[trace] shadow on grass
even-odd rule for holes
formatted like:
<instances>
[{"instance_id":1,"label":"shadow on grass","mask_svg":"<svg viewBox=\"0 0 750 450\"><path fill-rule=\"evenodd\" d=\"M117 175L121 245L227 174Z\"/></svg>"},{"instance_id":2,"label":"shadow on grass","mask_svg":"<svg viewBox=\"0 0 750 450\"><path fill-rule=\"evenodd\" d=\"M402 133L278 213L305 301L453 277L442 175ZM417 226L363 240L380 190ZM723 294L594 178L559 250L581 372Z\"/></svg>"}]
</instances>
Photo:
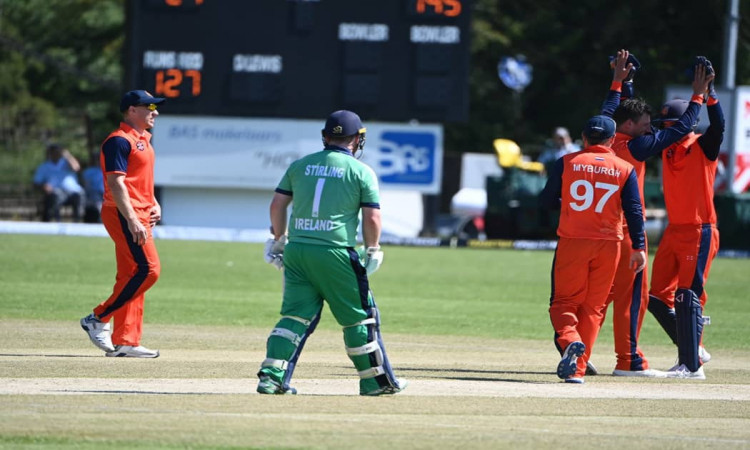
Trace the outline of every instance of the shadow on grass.
<instances>
[{"instance_id":1,"label":"shadow on grass","mask_svg":"<svg viewBox=\"0 0 750 450\"><path fill-rule=\"evenodd\" d=\"M226 393L216 392L186 392L178 391L180 392L154 391L130 390L74 390L62 389L60 390L49 390L52 392L59 392L83 394L120 394L143 395L197 395L201 396L206 395L227 395Z\"/></svg>"},{"instance_id":2,"label":"shadow on grass","mask_svg":"<svg viewBox=\"0 0 750 450\"><path fill-rule=\"evenodd\" d=\"M551 372L527 371L515 371L493 370L469 369L457 369L435 368L421 368L403 367L399 366L398 371L420 372L463 373L494 374L523 375L547 375Z\"/></svg>"},{"instance_id":3,"label":"shadow on grass","mask_svg":"<svg viewBox=\"0 0 750 450\"><path fill-rule=\"evenodd\" d=\"M101 358L103 355L85 355L63 354L18 354L4 353L0 353L0 357L32 357L55 358Z\"/></svg>"},{"instance_id":4,"label":"shadow on grass","mask_svg":"<svg viewBox=\"0 0 750 450\"><path fill-rule=\"evenodd\" d=\"M469 377L430 377L433 378L461 381L474 381L497 382L508 382L530 384L550 384L550 381L539 381L523 379L505 378L491 378ZM546 375L550 375L550 373L542 373Z\"/></svg>"},{"instance_id":5,"label":"shadow on grass","mask_svg":"<svg viewBox=\"0 0 750 450\"><path fill-rule=\"evenodd\" d=\"M419 367L404 367L400 366L393 369L397 374L402 373L411 373L407 378L414 379L438 379L464 381L510 382L537 384L548 384L548 381L531 380L520 378L505 378L501 376L522 376L555 375L555 372L537 371L488 370L474 369L455 369ZM494 377L483 377L482 374L495 375ZM340 366L338 368L343 370L351 368ZM346 376L346 374L341 373L337 373L336 376ZM466 376L460 376L460 374L466 374Z\"/></svg>"}]
</instances>

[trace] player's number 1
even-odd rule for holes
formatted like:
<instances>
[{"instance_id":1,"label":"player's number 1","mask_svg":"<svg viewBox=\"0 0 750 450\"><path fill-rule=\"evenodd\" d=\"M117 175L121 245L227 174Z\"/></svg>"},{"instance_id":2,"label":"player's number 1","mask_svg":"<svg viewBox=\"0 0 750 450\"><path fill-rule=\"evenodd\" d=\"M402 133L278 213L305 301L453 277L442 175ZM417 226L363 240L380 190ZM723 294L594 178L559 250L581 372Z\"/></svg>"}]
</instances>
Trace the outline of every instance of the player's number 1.
<instances>
[{"instance_id":1,"label":"player's number 1","mask_svg":"<svg viewBox=\"0 0 750 450\"><path fill-rule=\"evenodd\" d=\"M323 188L326 180L325 178L319 178L316 184L313 202L312 209L312 217L318 218L319 214L319 208L322 195Z\"/></svg>"},{"instance_id":2,"label":"player's number 1","mask_svg":"<svg viewBox=\"0 0 750 450\"><path fill-rule=\"evenodd\" d=\"M601 213L606 203L613 194L618 191L619 186L610 183L596 182L594 186L587 180L577 180L570 185L570 196L579 203L571 202L569 204L572 209L576 211L583 211L591 207L594 201L594 197L595 189L604 190L604 193L596 204L594 211L597 213Z\"/></svg>"}]
</instances>

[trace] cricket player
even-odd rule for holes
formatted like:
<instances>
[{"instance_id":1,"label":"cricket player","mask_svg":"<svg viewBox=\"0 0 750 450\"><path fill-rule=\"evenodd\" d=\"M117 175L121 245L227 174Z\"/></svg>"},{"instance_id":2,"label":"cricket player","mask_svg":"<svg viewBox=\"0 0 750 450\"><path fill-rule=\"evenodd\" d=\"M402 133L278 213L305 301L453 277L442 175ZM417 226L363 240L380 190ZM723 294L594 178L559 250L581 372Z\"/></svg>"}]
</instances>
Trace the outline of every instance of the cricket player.
<instances>
[{"instance_id":1,"label":"cricket player","mask_svg":"<svg viewBox=\"0 0 750 450\"><path fill-rule=\"evenodd\" d=\"M154 195L154 168L155 154L151 142L151 134L148 130L152 128L158 115L157 106L165 101L143 90L136 90L125 93L119 105L124 118L118 129L112 132L102 144L100 159L106 182L101 215L102 222L114 242L117 265L116 281L111 295L94 309L90 315L81 319L80 323L94 345L106 352L106 356L119 357L155 358L159 356L159 350L152 350L140 345L142 330L145 293L158 279L161 269L160 261L151 230L161 218L161 208ZM110 319L114 319L114 328L110 335Z\"/></svg>"},{"instance_id":2,"label":"cricket player","mask_svg":"<svg viewBox=\"0 0 750 450\"><path fill-rule=\"evenodd\" d=\"M632 97L633 63L634 57L625 49L617 51L612 84L601 113L614 118L617 128L612 148L615 155L633 165L638 179L638 187L645 219L644 186L647 159L659 153L691 132L700 112L704 93L713 77L700 68L695 71L693 83L694 94L688 106L676 120L673 127L659 130L651 126L651 109L642 99L631 98L620 102L620 88L629 83L628 94ZM627 251L622 251L611 292L604 306L603 320L609 303L614 303L613 322L614 341L617 360L613 376L664 377L666 372L651 369L638 343L641 326L648 306L648 290L647 269L636 273L629 268ZM625 250L631 246L627 223L623 223L624 237L621 244Z\"/></svg>"},{"instance_id":3,"label":"cricket player","mask_svg":"<svg viewBox=\"0 0 750 450\"><path fill-rule=\"evenodd\" d=\"M583 131L584 150L563 156L555 164L540 197L543 206L561 208L560 220L557 232L559 240L552 266L552 289L549 312L555 335L555 343L558 349L564 349L557 371L557 376L569 383L583 383L586 366L601 325L602 309L610 290L621 251L628 251L629 268L636 273L642 270L646 263L644 222L636 173L632 165L616 157L611 148L614 139L616 124L610 117L600 115L590 118ZM631 249L621 249L620 242L623 238L623 211L628 225L631 241Z\"/></svg>"},{"instance_id":4,"label":"cricket player","mask_svg":"<svg viewBox=\"0 0 750 450\"><path fill-rule=\"evenodd\" d=\"M723 112L712 82L705 91L708 95L707 110L710 123L704 134L691 133L669 147L662 155L662 177L668 223L654 258L651 283L649 309L678 347L678 364L668 373L668 377L699 379L705 379L703 365L711 356L702 348L703 312L708 297L704 288L714 258L719 248L719 234L714 203L714 184L718 158L725 128ZM673 127L677 118L688 106L688 101L676 99L664 103L658 121L667 129ZM696 72L701 69L713 76L714 71L710 61L699 56Z\"/></svg>"},{"instance_id":5,"label":"cricket player","mask_svg":"<svg viewBox=\"0 0 750 450\"><path fill-rule=\"evenodd\" d=\"M379 268L383 255L379 245L381 222L377 177L371 169L353 156L364 149L366 131L358 115L350 111L340 110L329 115L322 131L324 149L293 162L280 181L270 205L273 239L266 243L265 261L284 269L284 288L280 319L268 338L266 358L261 365L257 392L263 394L295 394L296 390L289 385L297 361L307 339L317 326L325 299L336 320L342 327L346 352L359 373L359 394L373 396L398 393L406 387L406 381L396 378L389 362L380 332L379 312L369 285L368 276ZM361 252L355 251L360 210L362 214L362 232L364 247ZM291 218L287 222L287 209L292 202Z\"/></svg>"}]
</instances>

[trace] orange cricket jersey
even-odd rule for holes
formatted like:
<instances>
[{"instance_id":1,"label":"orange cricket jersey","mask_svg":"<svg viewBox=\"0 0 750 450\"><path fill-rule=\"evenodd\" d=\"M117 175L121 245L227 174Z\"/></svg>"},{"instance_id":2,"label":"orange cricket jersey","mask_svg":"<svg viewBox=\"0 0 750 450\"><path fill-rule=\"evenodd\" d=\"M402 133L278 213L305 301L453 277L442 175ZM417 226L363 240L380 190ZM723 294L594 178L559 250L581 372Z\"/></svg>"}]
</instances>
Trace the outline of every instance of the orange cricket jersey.
<instances>
[{"instance_id":1,"label":"orange cricket jersey","mask_svg":"<svg viewBox=\"0 0 750 450\"><path fill-rule=\"evenodd\" d=\"M633 139L632 136L622 133L616 132L612 148L616 156L631 164L635 170L638 181L638 187L644 218L645 218L644 189L645 179L646 165L644 161L640 161L634 158L628 146L629 141Z\"/></svg>"},{"instance_id":2,"label":"orange cricket jersey","mask_svg":"<svg viewBox=\"0 0 750 450\"><path fill-rule=\"evenodd\" d=\"M101 167L104 174L113 173L125 173L125 184L127 188L131 203L134 208L151 208L154 204L154 168L155 154L150 142L152 134L146 130L142 135L125 123L121 121L119 129L111 133L103 143L100 158ZM103 200L103 205L116 206L108 185L105 181L105 190ZM113 144L112 138L123 138L129 143L129 147Z\"/></svg>"},{"instance_id":3,"label":"orange cricket jersey","mask_svg":"<svg viewBox=\"0 0 750 450\"><path fill-rule=\"evenodd\" d=\"M684 139L669 147L662 155L663 167L662 172L664 193L666 208L670 225L686 225L717 224L717 219L713 200L715 177L718 161L712 161L707 158L696 140L701 136L691 132Z\"/></svg>"},{"instance_id":4,"label":"orange cricket jersey","mask_svg":"<svg viewBox=\"0 0 750 450\"><path fill-rule=\"evenodd\" d=\"M560 237L586 239L622 240L623 234L622 189L634 169L632 165L616 157L611 149L605 146L595 145L583 151L563 156L560 223L557 231Z\"/></svg>"}]
</instances>

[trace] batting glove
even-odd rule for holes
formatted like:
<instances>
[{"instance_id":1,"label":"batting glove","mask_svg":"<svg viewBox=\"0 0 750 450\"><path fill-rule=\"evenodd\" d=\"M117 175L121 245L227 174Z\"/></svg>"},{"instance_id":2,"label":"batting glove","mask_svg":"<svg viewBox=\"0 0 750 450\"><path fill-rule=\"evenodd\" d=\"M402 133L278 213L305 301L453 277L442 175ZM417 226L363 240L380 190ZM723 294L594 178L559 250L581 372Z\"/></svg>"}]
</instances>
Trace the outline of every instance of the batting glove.
<instances>
[{"instance_id":1,"label":"batting glove","mask_svg":"<svg viewBox=\"0 0 750 450\"><path fill-rule=\"evenodd\" d=\"M384 257L383 251L381 251L379 246L374 247L367 247L365 251L364 258L364 266L366 270L368 276L369 276L376 272L380 267L383 261Z\"/></svg>"},{"instance_id":2,"label":"batting glove","mask_svg":"<svg viewBox=\"0 0 750 450\"><path fill-rule=\"evenodd\" d=\"M690 70L687 71L690 79L694 78L695 68L700 65L705 66L706 75L714 75L715 73L714 69L710 60L709 60L704 56L696 56L693 61L693 65ZM709 84L707 93L709 98L716 100L718 100L717 94L714 85L713 79ZM705 100L705 94L704 97Z\"/></svg>"},{"instance_id":3,"label":"batting glove","mask_svg":"<svg viewBox=\"0 0 750 450\"><path fill-rule=\"evenodd\" d=\"M711 61L704 57L698 57L702 58L702 62L706 67L706 72L710 74L716 74L713 67ZM709 97L715 100L719 100L715 88L713 79L709 84L709 91L708 93Z\"/></svg>"},{"instance_id":4,"label":"batting glove","mask_svg":"<svg viewBox=\"0 0 750 450\"><path fill-rule=\"evenodd\" d=\"M283 253L288 238L284 235L278 240L271 238L266 241L264 248L264 260L275 267L279 270L283 269L284 265L283 260Z\"/></svg>"},{"instance_id":5,"label":"batting glove","mask_svg":"<svg viewBox=\"0 0 750 450\"><path fill-rule=\"evenodd\" d=\"M623 83L628 82L632 83L635 73L642 67L639 61L632 53L628 55L627 63L632 65L632 67L625 79L624 78ZM615 66L616 56L609 56L610 67L614 70Z\"/></svg>"},{"instance_id":6,"label":"batting glove","mask_svg":"<svg viewBox=\"0 0 750 450\"><path fill-rule=\"evenodd\" d=\"M714 69L713 69L711 61L709 60L704 56L696 56L694 60L694 65L701 65L705 66L707 75L708 74L714 74Z\"/></svg>"}]
</instances>

